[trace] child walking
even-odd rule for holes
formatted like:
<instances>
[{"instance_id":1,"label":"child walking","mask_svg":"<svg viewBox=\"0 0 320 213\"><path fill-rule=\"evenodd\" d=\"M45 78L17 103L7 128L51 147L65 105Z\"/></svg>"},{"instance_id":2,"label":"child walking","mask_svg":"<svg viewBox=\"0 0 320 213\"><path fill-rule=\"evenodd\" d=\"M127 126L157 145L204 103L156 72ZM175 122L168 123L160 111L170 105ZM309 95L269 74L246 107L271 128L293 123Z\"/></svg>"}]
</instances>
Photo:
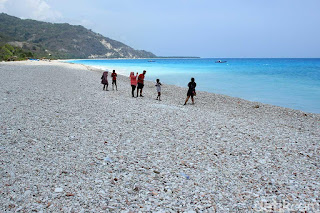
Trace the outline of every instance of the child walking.
<instances>
[{"instance_id":1,"label":"child walking","mask_svg":"<svg viewBox=\"0 0 320 213\"><path fill-rule=\"evenodd\" d=\"M160 97L161 95L161 87L162 85L159 79L156 79L156 86L155 84L158 94L158 95L156 99L157 100L161 101Z\"/></svg>"}]
</instances>

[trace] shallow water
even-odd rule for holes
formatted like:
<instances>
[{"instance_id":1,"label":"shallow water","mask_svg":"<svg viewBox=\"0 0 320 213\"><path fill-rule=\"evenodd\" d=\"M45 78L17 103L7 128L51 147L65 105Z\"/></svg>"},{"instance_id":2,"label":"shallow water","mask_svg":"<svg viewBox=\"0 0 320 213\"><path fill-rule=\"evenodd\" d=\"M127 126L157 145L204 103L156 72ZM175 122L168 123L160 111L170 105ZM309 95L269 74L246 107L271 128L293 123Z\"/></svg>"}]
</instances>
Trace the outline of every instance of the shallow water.
<instances>
[{"instance_id":1,"label":"shallow water","mask_svg":"<svg viewBox=\"0 0 320 213\"><path fill-rule=\"evenodd\" d=\"M140 73L147 69L146 80L155 81L158 77L163 84L173 84L179 86L186 87L191 77L194 77L197 84L197 90L212 92L264 103L296 109L308 112L320 113L320 59L221 59L227 61L227 63L215 63L215 61L220 59L111 59L106 60L69 60L68 62L83 64L93 66L98 68L111 70L115 69L119 74L128 75L131 71ZM148 62L152 60L155 62Z\"/></svg>"}]
</instances>

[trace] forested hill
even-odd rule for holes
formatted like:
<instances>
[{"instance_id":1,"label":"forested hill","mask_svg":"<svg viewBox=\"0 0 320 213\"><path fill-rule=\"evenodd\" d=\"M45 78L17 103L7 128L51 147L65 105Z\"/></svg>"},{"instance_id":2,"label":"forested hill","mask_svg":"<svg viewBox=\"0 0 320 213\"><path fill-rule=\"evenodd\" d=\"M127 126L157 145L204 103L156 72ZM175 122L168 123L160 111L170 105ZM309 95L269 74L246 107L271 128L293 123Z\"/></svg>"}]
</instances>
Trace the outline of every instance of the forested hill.
<instances>
[{"instance_id":1,"label":"forested hill","mask_svg":"<svg viewBox=\"0 0 320 213\"><path fill-rule=\"evenodd\" d=\"M7 43L21 48L25 51L30 51L35 55L39 57L46 57L50 55L53 58L149 58L156 57L153 53L142 50L136 50L122 43L103 36L79 25L78 26L67 24L60 24L36 21L28 19L24 20L16 17L10 16L4 13L0 13L0 45Z\"/></svg>"}]
</instances>

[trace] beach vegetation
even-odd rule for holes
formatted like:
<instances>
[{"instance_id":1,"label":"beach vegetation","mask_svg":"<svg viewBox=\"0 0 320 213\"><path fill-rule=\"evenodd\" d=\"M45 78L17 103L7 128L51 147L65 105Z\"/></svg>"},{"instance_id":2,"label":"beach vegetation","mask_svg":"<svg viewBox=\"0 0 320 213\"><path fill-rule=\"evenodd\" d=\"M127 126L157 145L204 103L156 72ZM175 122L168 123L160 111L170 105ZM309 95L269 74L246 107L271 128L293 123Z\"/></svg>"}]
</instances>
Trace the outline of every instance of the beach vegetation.
<instances>
[{"instance_id":1,"label":"beach vegetation","mask_svg":"<svg viewBox=\"0 0 320 213\"><path fill-rule=\"evenodd\" d=\"M32 52L23 50L22 48L13 46L9 44L5 44L5 45L0 46L0 61L16 61L25 60L29 58L33 58L34 56Z\"/></svg>"}]
</instances>

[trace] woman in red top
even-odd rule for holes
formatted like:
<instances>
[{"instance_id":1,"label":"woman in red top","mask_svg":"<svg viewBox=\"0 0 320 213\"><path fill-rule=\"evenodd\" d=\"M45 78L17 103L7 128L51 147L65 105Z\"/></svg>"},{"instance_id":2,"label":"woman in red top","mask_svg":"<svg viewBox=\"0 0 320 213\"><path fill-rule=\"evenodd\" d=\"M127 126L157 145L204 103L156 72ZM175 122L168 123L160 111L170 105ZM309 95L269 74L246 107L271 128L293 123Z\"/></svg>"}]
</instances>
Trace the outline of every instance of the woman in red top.
<instances>
[{"instance_id":1,"label":"woman in red top","mask_svg":"<svg viewBox=\"0 0 320 213\"><path fill-rule=\"evenodd\" d=\"M114 91L114 83L116 87L116 91L117 89L117 85L116 81L117 75L115 72L115 71L114 69L112 75L111 73L112 81L112 88Z\"/></svg>"},{"instance_id":2,"label":"woman in red top","mask_svg":"<svg viewBox=\"0 0 320 213\"><path fill-rule=\"evenodd\" d=\"M140 90L140 97L143 97L142 92L142 90L144 86L144 79L146 72L146 70L144 70L143 73L138 76L138 83L137 92L137 96L138 98L139 88Z\"/></svg>"},{"instance_id":3,"label":"woman in red top","mask_svg":"<svg viewBox=\"0 0 320 213\"><path fill-rule=\"evenodd\" d=\"M137 83L138 71L135 76L133 71L132 73L131 71L130 76L132 91L132 97L134 97L134 93Z\"/></svg>"}]
</instances>

